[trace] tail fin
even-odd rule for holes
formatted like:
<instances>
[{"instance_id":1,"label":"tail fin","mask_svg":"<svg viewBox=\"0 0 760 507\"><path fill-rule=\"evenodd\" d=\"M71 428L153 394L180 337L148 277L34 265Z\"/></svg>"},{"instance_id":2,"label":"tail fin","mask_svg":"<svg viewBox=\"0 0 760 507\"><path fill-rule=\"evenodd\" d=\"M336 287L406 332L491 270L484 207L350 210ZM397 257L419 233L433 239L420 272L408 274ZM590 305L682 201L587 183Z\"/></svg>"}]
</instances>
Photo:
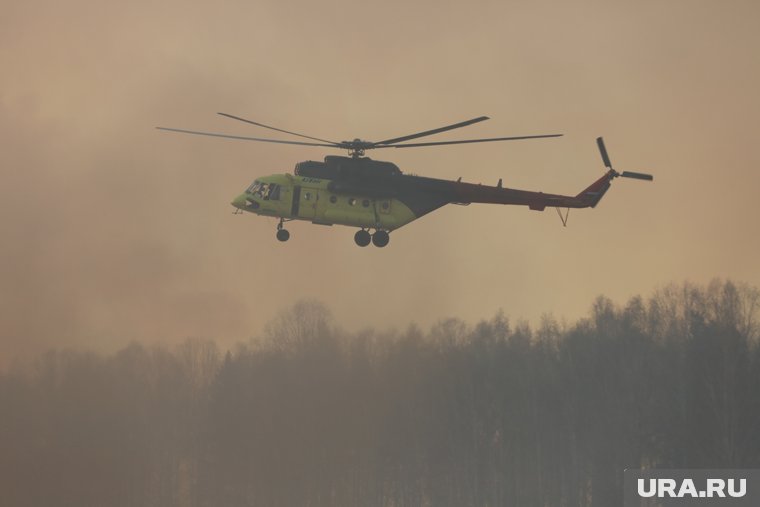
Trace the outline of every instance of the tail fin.
<instances>
[{"instance_id":1,"label":"tail fin","mask_svg":"<svg viewBox=\"0 0 760 507\"><path fill-rule=\"evenodd\" d=\"M586 206L594 208L599 202L610 187L612 179L615 177L615 171L610 170L575 197L582 201Z\"/></svg>"}]
</instances>

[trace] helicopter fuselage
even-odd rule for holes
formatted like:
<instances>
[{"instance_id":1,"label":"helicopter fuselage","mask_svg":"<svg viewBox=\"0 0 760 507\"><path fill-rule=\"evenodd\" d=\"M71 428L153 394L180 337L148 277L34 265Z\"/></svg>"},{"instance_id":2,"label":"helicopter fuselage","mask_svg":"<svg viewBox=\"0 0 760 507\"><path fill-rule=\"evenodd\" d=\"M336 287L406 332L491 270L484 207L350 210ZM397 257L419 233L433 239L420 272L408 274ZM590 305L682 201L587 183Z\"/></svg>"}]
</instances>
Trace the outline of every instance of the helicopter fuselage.
<instances>
[{"instance_id":1,"label":"helicopter fuselage","mask_svg":"<svg viewBox=\"0 0 760 507\"><path fill-rule=\"evenodd\" d=\"M232 205L241 210L285 220L303 220L322 225L342 225L391 232L447 204L485 203L523 205L540 212L548 206L568 208L594 207L608 187L614 174L607 173L579 195L569 196L505 188L500 184L492 186L403 174L394 164L363 158L334 157L328 156L324 163L311 161L298 163L294 174L277 174L258 178L247 190L232 201Z\"/></svg>"}]
</instances>

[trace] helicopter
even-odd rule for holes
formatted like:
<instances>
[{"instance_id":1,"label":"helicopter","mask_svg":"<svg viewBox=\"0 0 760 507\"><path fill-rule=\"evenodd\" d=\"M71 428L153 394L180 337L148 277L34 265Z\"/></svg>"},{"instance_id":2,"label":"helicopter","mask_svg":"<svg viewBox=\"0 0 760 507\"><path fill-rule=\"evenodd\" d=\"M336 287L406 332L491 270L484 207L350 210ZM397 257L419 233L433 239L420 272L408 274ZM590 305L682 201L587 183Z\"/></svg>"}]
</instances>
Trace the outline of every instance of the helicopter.
<instances>
[{"instance_id":1,"label":"helicopter","mask_svg":"<svg viewBox=\"0 0 760 507\"><path fill-rule=\"evenodd\" d=\"M349 156L328 155L321 161L303 161L296 164L293 172L259 177L231 202L236 214L246 212L278 219L276 238L282 242L288 241L290 234L283 226L288 221L302 220L321 225L341 225L359 228L354 237L355 243L362 248L372 244L381 248L388 245L391 232L448 204L465 205L479 203L527 206L531 210L541 211L553 206L566 227L570 208L595 208L616 177L653 181L653 175L628 171L618 172L612 167L602 136L596 139L607 172L578 194L573 196L505 188L501 179L493 186L448 180L405 174L394 163L366 158L366 150L387 148L407 148L559 137L563 134L549 134L412 143L408 141L475 124L490 119L485 116L425 131L375 142L358 139L336 142L289 131L226 113L219 112L220 116L309 140L301 141L251 137L164 127L155 127L160 130L189 134L249 141L346 149Z\"/></svg>"}]
</instances>

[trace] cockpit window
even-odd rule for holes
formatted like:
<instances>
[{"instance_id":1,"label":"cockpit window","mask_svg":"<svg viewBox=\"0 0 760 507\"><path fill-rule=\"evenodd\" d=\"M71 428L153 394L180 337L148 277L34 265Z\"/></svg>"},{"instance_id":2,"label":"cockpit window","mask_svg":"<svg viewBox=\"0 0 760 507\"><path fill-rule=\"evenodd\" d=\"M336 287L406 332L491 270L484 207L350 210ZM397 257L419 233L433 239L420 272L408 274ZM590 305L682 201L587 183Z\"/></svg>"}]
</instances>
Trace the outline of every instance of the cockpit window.
<instances>
[{"instance_id":1,"label":"cockpit window","mask_svg":"<svg viewBox=\"0 0 760 507\"><path fill-rule=\"evenodd\" d=\"M272 183L263 183L257 180L250 185L246 191L246 193L263 198L265 200L280 200L280 185Z\"/></svg>"},{"instance_id":2,"label":"cockpit window","mask_svg":"<svg viewBox=\"0 0 760 507\"><path fill-rule=\"evenodd\" d=\"M255 193L259 186L260 186L260 182L257 180L256 180L246 189L246 193Z\"/></svg>"}]
</instances>

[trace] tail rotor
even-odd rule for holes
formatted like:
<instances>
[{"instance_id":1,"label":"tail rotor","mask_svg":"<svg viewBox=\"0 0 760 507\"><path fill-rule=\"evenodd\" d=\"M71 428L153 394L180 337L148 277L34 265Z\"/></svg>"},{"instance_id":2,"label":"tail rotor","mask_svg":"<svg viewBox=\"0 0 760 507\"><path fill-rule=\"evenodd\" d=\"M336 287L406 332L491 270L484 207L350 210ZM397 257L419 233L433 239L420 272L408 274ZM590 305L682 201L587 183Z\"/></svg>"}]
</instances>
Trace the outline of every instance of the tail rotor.
<instances>
[{"instance_id":1,"label":"tail rotor","mask_svg":"<svg viewBox=\"0 0 760 507\"><path fill-rule=\"evenodd\" d=\"M649 181L653 181L653 175L649 174L629 171L624 171L620 173L614 170L610 160L602 137L598 137L596 140L602 159L606 167L613 172L613 177L623 177Z\"/></svg>"}]
</instances>

